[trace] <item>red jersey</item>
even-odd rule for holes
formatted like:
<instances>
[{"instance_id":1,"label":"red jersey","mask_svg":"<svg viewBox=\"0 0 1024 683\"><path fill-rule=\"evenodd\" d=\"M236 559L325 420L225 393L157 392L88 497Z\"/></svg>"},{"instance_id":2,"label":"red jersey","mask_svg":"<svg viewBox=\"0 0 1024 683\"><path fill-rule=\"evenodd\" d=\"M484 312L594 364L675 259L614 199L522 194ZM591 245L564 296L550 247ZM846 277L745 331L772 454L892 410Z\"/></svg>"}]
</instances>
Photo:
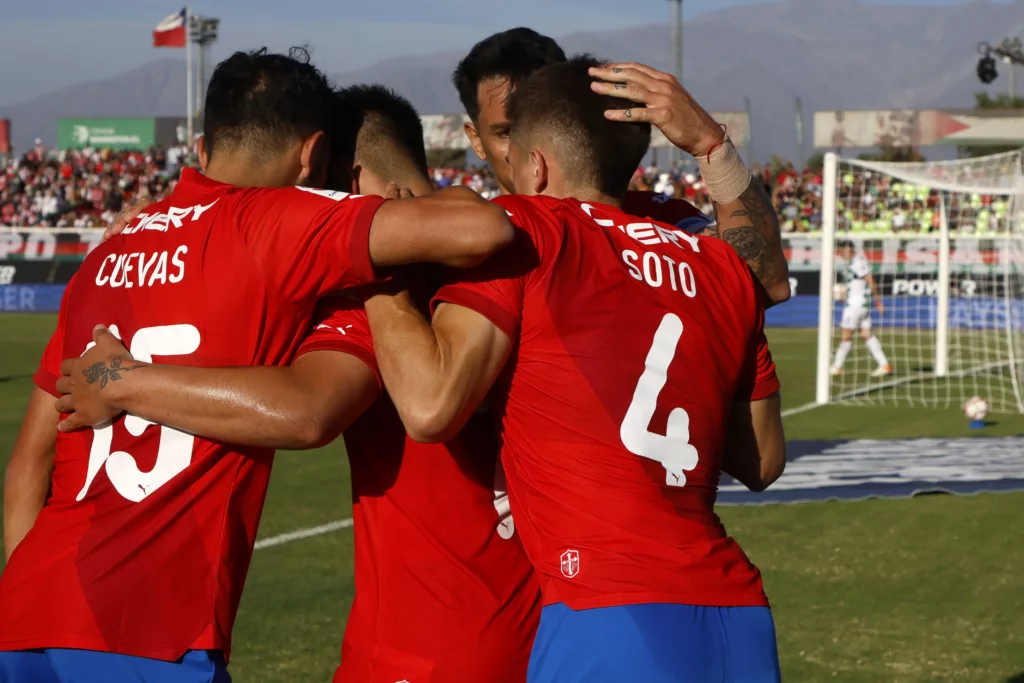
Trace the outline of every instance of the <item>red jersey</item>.
<instances>
[{"instance_id":1,"label":"red jersey","mask_svg":"<svg viewBox=\"0 0 1024 683\"><path fill-rule=\"evenodd\" d=\"M0 649L75 648L173 660L191 648L229 651L232 627L249 564L266 491L274 451L228 446L126 415L103 427L58 434L51 494L29 534L16 549L0 580ZM85 352L96 323L111 326L137 360L192 366L280 365L290 363L312 318L317 298L329 291L373 281L368 245L370 223L383 199L296 189L237 188L212 181L187 168L173 195L151 206L121 235L98 247L86 258L65 294L57 326L34 380L52 394L62 360Z\"/></svg>"},{"instance_id":2,"label":"red jersey","mask_svg":"<svg viewBox=\"0 0 1024 683\"><path fill-rule=\"evenodd\" d=\"M491 418L475 417L456 438L445 444L420 444L409 438L391 401L384 395L344 433L352 470L356 595L346 627L341 664L334 677L335 683L461 683L485 680L492 683L523 683L540 611L540 595L533 571L514 530L498 456L499 444ZM332 350L356 356L378 373L367 318L360 304L330 296L318 311L316 327L298 352Z\"/></svg>"},{"instance_id":3,"label":"red jersey","mask_svg":"<svg viewBox=\"0 0 1024 683\"><path fill-rule=\"evenodd\" d=\"M520 229L513 246L440 291L435 300L459 304L481 313L509 335L518 347L491 395L501 425L502 453L518 533L540 578L545 604L562 602L574 609L657 602L717 606L766 605L759 572L727 533L713 509L732 403L765 398L779 388L763 331L763 304L747 267L727 244L633 217L613 207L545 197L504 197L497 199Z\"/></svg>"},{"instance_id":4,"label":"red jersey","mask_svg":"<svg viewBox=\"0 0 1024 683\"><path fill-rule=\"evenodd\" d=\"M672 198L660 193L645 191L631 191L626 193L623 203L622 212L631 216L648 218L660 223L668 224L682 229L690 234L699 234L706 228L715 224L714 220L707 216L686 200Z\"/></svg>"}]
</instances>

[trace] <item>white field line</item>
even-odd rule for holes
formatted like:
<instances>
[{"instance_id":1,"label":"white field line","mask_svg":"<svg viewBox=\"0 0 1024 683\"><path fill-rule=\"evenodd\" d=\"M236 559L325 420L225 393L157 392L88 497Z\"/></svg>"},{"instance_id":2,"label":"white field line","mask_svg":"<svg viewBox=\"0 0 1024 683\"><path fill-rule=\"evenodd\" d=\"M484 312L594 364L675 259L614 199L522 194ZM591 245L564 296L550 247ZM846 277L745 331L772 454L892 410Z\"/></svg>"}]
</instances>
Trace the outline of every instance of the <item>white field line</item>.
<instances>
[{"instance_id":1,"label":"white field line","mask_svg":"<svg viewBox=\"0 0 1024 683\"><path fill-rule=\"evenodd\" d=\"M780 414L784 418L813 410L824 406L815 402L811 402L797 407L786 410Z\"/></svg>"},{"instance_id":2,"label":"white field line","mask_svg":"<svg viewBox=\"0 0 1024 683\"><path fill-rule=\"evenodd\" d=\"M289 543L293 541L305 539L351 527L353 524L353 518L348 518L317 526L299 530L259 540L255 543L254 548L256 550Z\"/></svg>"},{"instance_id":3,"label":"white field line","mask_svg":"<svg viewBox=\"0 0 1024 683\"><path fill-rule=\"evenodd\" d=\"M346 518L318 526L299 530L259 540L255 544L253 549L257 550L272 547L329 533L351 527L353 523L353 518ZM815 403L809 403L783 412L781 416L785 417L812 410L820 406Z\"/></svg>"}]
</instances>

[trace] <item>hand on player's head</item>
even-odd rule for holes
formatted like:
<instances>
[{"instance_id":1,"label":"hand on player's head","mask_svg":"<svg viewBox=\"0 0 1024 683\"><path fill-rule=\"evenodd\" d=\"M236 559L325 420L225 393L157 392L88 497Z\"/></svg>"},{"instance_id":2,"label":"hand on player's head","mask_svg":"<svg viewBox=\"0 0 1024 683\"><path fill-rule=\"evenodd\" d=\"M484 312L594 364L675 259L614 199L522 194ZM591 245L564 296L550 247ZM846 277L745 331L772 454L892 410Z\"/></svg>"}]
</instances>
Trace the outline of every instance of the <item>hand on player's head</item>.
<instances>
[{"instance_id":1,"label":"hand on player's head","mask_svg":"<svg viewBox=\"0 0 1024 683\"><path fill-rule=\"evenodd\" d=\"M603 63L589 55L579 55L568 61L539 69L516 89L509 100L509 117L512 124L511 140L513 173L518 190L522 191L523 172L517 166L528 157L534 162L537 150L543 152L549 172L548 189L536 192L558 196L579 196L579 192L597 192L605 196L620 198L624 195L637 168L650 147L651 126L641 121L633 125L621 125L608 120L604 111L615 106L620 102L591 89L590 69Z\"/></svg>"},{"instance_id":2,"label":"hand on player's head","mask_svg":"<svg viewBox=\"0 0 1024 683\"><path fill-rule=\"evenodd\" d=\"M56 404L56 410L69 416L58 424L58 429L63 432L94 426L112 419L123 411L116 405L116 385L124 379L125 374L146 365L135 361L119 339L105 326L100 325L94 328L94 344L80 357L65 360L61 366L62 377L57 381L56 390L61 395Z\"/></svg>"},{"instance_id":3,"label":"hand on player's head","mask_svg":"<svg viewBox=\"0 0 1024 683\"><path fill-rule=\"evenodd\" d=\"M658 127L675 146L695 156L709 152L723 137L723 130L705 110L699 105L674 76L638 63L621 63L592 68L589 73L596 79L591 85L595 92L645 105L641 107L606 110L605 115L610 120L622 122L647 122Z\"/></svg>"},{"instance_id":4,"label":"hand on player's head","mask_svg":"<svg viewBox=\"0 0 1024 683\"><path fill-rule=\"evenodd\" d=\"M101 239L105 242L115 236L120 234L148 207L157 200L145 198L138 200L120 212L115 218L112 224L106 228Z\"/></svg>"}]
</instances>

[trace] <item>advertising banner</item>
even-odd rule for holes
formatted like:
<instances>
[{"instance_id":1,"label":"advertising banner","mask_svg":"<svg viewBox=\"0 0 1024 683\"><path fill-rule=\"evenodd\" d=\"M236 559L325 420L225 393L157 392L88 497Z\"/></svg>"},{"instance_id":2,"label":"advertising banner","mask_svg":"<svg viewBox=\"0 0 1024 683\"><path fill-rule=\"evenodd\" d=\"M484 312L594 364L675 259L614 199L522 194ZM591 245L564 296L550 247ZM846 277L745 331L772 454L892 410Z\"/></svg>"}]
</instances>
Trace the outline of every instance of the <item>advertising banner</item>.
<instances>
[{"instance_id":1,"label":"advertising banner","mask_svg":"<svg viewBox=\"0 0 1024 683\"><path fill-rule=\"evenodd\" d=\"M186 144L187 134L187 121L185 117L160 117L155 120L155 143L166 148L181 146ZM198 132L202 130L201 125L201 120L194 120L194 130Z\"/></svg>"},{"instance_id":2,"label":"advertising banner","mask_svg":"<svg viewBox=\"0 0 1024 683\"><path fill-rule=\"evenodd\" d=\"M901 239L891 238L857 239L858 248L879 273L906 274L937 272L939 261L939 242L936 236L923 235L919 238ZM1003 239L954 238L951 241L950 263L952 272L983 275L1001 272L1008 265L1024 263L1024 255L1021 251L1022 242L1014 241L1009 244ZM784 237L783 244L791 272L819 270L821 257L821 237L809 235Z\"/></svg>"},{"instance_id":3,"label":"advertising banner","mask_svg":"<svg viewBox=\"0 0 1024 683\"><path fill-rule=\"evenodd\" d=\"M102 241L102 230L92 229L34 229L0 228L0 286L16 284L67 284L87 254Z\"/></svg>"},{"instance_id":4,"label":"advertising banner","mask_svg":"<svg viewBox=\"0 0 1024 683\"><path fill-rule=\"evenodd\" d=\"M841 149L883 147L914 147L936 145L1016 145L1024 143L1024 113L994 111L983 115L971 110L861 110L853 111L831 110L814 112L814 147Z\"/></svg>"},{"instance_id":5,"label":"advertising banner","mask_svg":"<svg viewBox=\"0 0 1024 683\"><path fill-rule=\"evenodd\" d=\"M54 313L59 311L60 304L64 289L64 285L0 285L0 313L7 312L45 312Z\"/></svg>"},{"instance_id":6,"label":"advertising banner","mask_svg":"<svg viewBox=\"0 0 1024 683\"><path fill-rule=\"evenodd\" d=\"M763 504L814 501L909 497L923 493L973 494L1024 490L1024 436L948 439L933 439L810 441L791 441L787 443L786 475L766 492L753 493L730 477L723 476L717 499L718 504Z\"/></svg>"},{"instance_id":7,"label":"advertising banner","mask_svg":"<svg viewBox=\"0 0 1024 683\"><path fill-rule=\"evenodd\" d=\"M156 120L151 118L66 118L60 120L58 126L58 148L62 150L92 148L96 149L135 150L148 148L156 144Z\"/></svg>"},{"instance_id":8,"label":"advertising banner","mask_svg":"<svg viewBox=\"0 0 1024 683\"><path fill-rule=\"evenodd\" d=\"M747 112L714 112L710 114L715 121L724 126L730 138L736 147L745 148L749 146L750 140L750 120ZM658 128L652 128L652 148L667 148L672 146Z\"/></svg>"},{"instance_id":9,"label":"advertising banner","mask_svg":"<svg viewBox=\"0 0 1024 683\"><path fill-rule=\"evenodd\" d=\"M469 141L464 132L464 126L469 120L468 116L461 114L451 114L447 115L428 115L420 117L424 130L424 140L427 150L466 150L470 148Z\"/></svg>"}]
</instances>

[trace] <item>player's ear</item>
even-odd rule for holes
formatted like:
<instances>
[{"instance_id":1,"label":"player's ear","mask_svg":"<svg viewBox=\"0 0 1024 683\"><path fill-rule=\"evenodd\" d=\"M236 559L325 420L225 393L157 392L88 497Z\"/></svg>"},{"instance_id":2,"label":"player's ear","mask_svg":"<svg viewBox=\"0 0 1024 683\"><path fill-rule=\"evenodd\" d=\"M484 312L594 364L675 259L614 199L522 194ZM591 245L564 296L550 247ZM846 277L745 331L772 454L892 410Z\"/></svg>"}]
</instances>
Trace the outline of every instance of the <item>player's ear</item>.
<instances>
[{"instance_id":1,"label":"player's ear","mask_svg":"<svg viewBox=\"0 0 1024 683\"><path fill-rule=\"evenodd\" d=\"M197 149L201 169L205 174L209 161L209 155L206 148L205 141L205 135L198 136Z\"/></svg>"},{"instance_id":2,"label":"player's ear","mask_svg":"<svg viewBox=\"0 0 1024 683\"><path fill-rule=\"evenodd\" d=\"M487 160L481 139L474 123L471 121L464 124L464 131L477 157L482 160Z\"/></svg>"},{"instance_id":3,"label":"player's ear","mask_svg":"<svg viewBox=\"0 0 1024 683\"><path fill-rule=\"evenodd\" d=\"M353 194L364 194L361 190L361 182L364 178L362 173L363 169L362 165L357 164L353 166L351 176L351 185L350 192Z\"/></svg>"},{"instance_id":4,"label":"player's ear","mask_svg":"<svg viewBox=\"0 0 1024 683\"><path fill-rule=\"evenodd\" d=\"M531 151L530 158L531 176L533 184L533 193L538 195L543 194L550 181L550 168L544 155L540 150L535 148Z\"/></svg>"},{"instance_id":5,"label":"player's ear","mask_svg":"<svg viewBox=\"0 0 1024 683\"><path fill-rule=\"evenodd\" d=\"M304 141L300 154L301 173L296 185L318 188L323 188L327 179L327 173L330 157L328 140L324 131L318 131Z\"/></svg>"}]
</instances>

